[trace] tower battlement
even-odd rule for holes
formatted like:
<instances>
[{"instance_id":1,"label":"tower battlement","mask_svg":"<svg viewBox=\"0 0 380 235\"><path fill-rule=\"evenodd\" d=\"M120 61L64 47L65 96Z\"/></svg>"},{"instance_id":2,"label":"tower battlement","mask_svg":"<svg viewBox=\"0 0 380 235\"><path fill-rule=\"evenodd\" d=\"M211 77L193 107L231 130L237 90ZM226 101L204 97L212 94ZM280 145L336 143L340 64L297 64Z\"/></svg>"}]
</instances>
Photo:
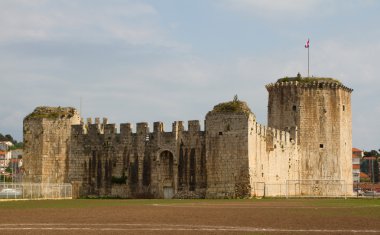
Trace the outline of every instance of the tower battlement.
<instances>
[{"instance_id":1,"label":"tower battlement","mask_svg":"<svg viewBox=\"0 0 380 235\"><path fill-rule=\"evenodd\" d=\"M266 90L271 91L277 89L282 89L286 87L291 87L315 89L341 89L346 91L351 92L354 90L345 86L340 82L334 79L330 78L319 78L315 77L309 78L301 78L295 77L297 78L287 78L279 79L277 82L266 85Z\"/></svg>"}]
</instances>

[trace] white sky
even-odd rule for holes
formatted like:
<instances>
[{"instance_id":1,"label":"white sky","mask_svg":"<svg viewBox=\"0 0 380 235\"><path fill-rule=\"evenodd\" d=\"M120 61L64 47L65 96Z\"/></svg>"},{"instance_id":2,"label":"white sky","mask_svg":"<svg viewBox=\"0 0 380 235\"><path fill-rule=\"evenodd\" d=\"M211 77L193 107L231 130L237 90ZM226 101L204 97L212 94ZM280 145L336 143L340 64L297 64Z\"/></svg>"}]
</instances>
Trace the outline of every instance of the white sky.
<instances>
[{"instance_id":1,"label":"white sky","mask_svg":"<svg viewBox=\"0 0 380 235\"><path fill-rule=\"evenodd\" d=\"M82 117L107 117L114 123L163 121L166 125L166 131L170 131L172 121L200 119L202 123L206 114L216 103L231 100L236 93L241 100L247 101L260 123L266 124L267 91L264 86L281 77L307 73L307 51L303 46L310 37L311 75L333 77L355 90L352 94L353 118L353 146L367 150L380 148L380 104L379 91L380 47L380 1L360 0L283 0L279 1L257 0L163 0L157 1L93 0L0 0L0 84L1 90L0 133L13 135L18 140L22 140L22 119L37 106L73 106L78 108L82 96Z\"/></svg>"}]
</instances>

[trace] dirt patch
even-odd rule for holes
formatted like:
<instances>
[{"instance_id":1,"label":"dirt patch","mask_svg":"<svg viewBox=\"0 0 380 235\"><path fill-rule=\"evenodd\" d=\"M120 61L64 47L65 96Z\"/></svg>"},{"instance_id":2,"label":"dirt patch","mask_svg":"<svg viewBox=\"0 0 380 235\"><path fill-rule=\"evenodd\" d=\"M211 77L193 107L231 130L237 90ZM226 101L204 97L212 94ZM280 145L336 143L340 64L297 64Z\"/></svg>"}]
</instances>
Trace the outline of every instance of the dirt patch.
<instances>
[{"instance_id":1,"label":"dirt patch","mask_svg":"<svg viewBox=\"0 0 380 235\"><path fill-rule=\"evenodd\" d=\"M222 201L214 203L205 202L138 205L112 206L91 207L85 208L38 208L22 209L2 208L1 212L8 219L0 221L0 228L1 234L71 234L75 233L86 234L124 234L128 233L149 234L219 234L254 233L305 234L309 233L330 234L344 234L357 232L372 233L380 233L380 217L378 212L380 208L376 206L359 207L343 206L330 208L325 206L310 206L299 202L289 201L255 203L232 201Z\"/></svg>"}]
</instances>

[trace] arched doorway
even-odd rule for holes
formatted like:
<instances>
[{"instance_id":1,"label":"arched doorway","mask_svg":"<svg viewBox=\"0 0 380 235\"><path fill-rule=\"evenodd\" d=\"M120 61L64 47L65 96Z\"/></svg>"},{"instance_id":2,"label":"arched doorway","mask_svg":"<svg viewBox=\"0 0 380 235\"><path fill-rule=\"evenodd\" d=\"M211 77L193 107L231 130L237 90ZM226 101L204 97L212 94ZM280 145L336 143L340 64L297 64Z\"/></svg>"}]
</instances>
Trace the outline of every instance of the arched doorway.
<instances>
[{"instance_id":1,"label":"arched doorway","mask_svg":"<svg viewBox=\"0 0 380 235\"><path fill-rule=\"evenodd\" d=\"M169 151L165 150L160 155L160 171L161 179L163 190L163 194L164 198L172 198L174 195L174 158L173 154Z\"/></svg>"}]
</instances>

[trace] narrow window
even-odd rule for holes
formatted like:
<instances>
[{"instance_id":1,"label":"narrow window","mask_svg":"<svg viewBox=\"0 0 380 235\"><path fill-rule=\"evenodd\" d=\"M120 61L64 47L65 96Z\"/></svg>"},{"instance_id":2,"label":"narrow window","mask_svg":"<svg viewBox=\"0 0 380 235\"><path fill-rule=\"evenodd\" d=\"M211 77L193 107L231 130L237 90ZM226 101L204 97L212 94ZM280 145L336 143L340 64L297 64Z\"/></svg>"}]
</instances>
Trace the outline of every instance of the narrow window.
<instances>
[{"instance_id":1,"label":"narrow window","mask_svg":"<svg viewBox=\"0 0 380 235\"><path fill-rule=\"evenodd\" d=\"M321 149L325 147L324 146L323 144L320 144L320 147Z\"/></svg>"},{"instance_id":2,"label":"narrow window","mask_svg":"<svg viewBox=\"0 0 380 235\"><path fill-rule=\"evenodd\" d=\"M343 111L345 111L345 105L343 105Z\"/></svg>"},{"instance_id":3,"label":"narrow window","mask_svg":"<svg viewBox=\"0 0 380 235\"><path fill-rule=\"evenodd\" d=\"M223 133L221 132L219 132L219 135L223 135Z\"/></svg>"},{"instance_id":4,"label":"narrow window","mask_svg":"<svg viewBox=\"0 0 380 235\"><path fill-rule=\"evenodd\" d=\"M297 110L296 104L295 106L294 104L292 108L295 113Z\"/></svg>"}]
</instances>

